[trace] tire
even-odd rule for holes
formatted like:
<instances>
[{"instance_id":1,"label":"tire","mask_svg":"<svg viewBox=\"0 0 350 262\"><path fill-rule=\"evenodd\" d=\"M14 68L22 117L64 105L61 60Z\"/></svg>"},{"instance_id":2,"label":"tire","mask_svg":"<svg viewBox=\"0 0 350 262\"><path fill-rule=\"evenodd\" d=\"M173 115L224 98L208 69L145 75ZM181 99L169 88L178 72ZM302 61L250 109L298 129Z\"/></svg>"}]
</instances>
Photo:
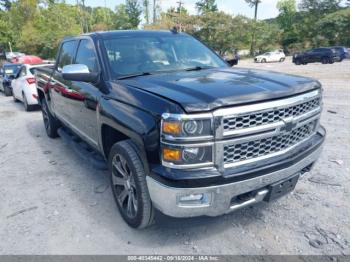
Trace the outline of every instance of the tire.
<instances>
[{"instance_id":1,"label":"tire","mask_svg":"<svg viewBox=\"0 0 350 262\"><path fill-rule=\"evenodd\" d=\"M146 182L146 173L137 149L130 140L124 140L113 145L110 152L108 160L108 165L110 173L110 179L113 195L116 203L121 215L126 223L133 228L144 228L150 225L154 222L154 209L149 194Z\"/></svg>"},{"instance_id":2,"label":"tire","mask_svg":"<svg viewBox=\"0 0 350 262\"><path fill-rule=\"evenodd\" d=\"M266 59L265 58L261 60L261 63L266 63Z\"/></svg>"},{"instance_id":3,"label":"tire","mask_svg":"<svg viewBox=\"0 0 350 262\"><path fill-rule=\"evenodd\" d=\"M295 65L301 65L301 61L298 59L295 60Z\"/></svg>"},{"instance_id":4,"label":"tire","mask_svg":"<svg viewBox=\"0 0 350 262\"><path fill-rule=\"evenodd\" d=\"M41 101L41 105L44 124L47 135L51 138L55 138L59 136L58 135L57 131L60 126L60 124L58 120L53 116L49 110L49 109L46 101L44 97Z\"/></svg>"},{"instance_id":5,"label":"tire","mask_svg":"<svg viewBox=\"0 0 350 262\"><path fill-rule=\"evenodd\" d=\"M5 86L7 87L4 87L4 92L5 96L11 96L12 95L12 91L9 87Z\"/></svg>"},{"instance_id":6,"label":"tire","mask_svg":"<svg viewBox=\"0 0 350 262\"><path fill-rule=\"evenodd\" d=\"M13 101L16 103L20 101L15 97L13 92L12 91Z\"/></svg>"},{"instance_id":7,"label":"tire","mask_svg":"<svg viewBox=\"0 0 350 262\"><path fill-rule=\"evenodd\" d=\"M24 93L22 94L23 102L23 103L25 111L29 112L30 111L33 109L33 106L29 105L26 97Z\"/></svg>"},{"instance_id":8,"label":"tire","mask_svg":"<svg viewBox=\"0 0 350 262\"><path fill-rule=\"evenodd\" d=\"M284 62L285 58L280 58L279 62Z\"/></svg>"},{"instance_id":9,"label":"tire","mask_svg":"<svg viewBox=\"0 0 350 262\"><path fill-rule=\"evenodd\" d=\"M329 59L326 57L322 57L321 62L322 64L326 64L329 63Z\"/></svg>"}]
</instances>

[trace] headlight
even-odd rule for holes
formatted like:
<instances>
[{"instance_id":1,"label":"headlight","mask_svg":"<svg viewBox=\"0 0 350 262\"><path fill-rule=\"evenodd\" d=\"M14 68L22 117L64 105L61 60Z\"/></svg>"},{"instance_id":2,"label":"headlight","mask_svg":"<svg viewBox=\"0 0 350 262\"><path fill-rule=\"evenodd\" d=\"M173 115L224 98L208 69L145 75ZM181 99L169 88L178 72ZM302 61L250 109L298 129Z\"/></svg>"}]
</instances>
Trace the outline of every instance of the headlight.
<instances>
[{"instance_id":1,"label":"headlight","mask_svg":"<svg viewBox=\"0 0 350 262\"><path fill-rule=\"evenodd\" d=\"M162 119L162 125L161 127L162 131L162 135L166 136L169 139L173 138L184 139L188 139L196 137L201 138L199 137L207 138L212 136L212 126L211 115L205 114L197 116L181 115L163 114Z\"/></svg>"},{"instance_id":2,"label":"headlight","mask_svg":"<svg viewBox=\"0 0 350 262\"><path fill-rule=\"evenodd\" d=\"M162 155L163 165L168 167L179 168L203 167L207 166L211 166L213 162L213 156L212 158L213 153L211 145L196 145L186 146L182 145L176 146L178 145L173 145L162 144Z\"/></svg>"},{"instance_id":3,"label":"headlight","mask_svg":"<svg viewBox=\"0 0 350 262\"><path fill-rule=\"evenodd\" d=\"M173 168L195 168L213 166L213 142L214 132L212 126L212 114L198 114L188 115L172 114L166 113L162 115L161 128L161 151L162 165Z\"/></svg>"}]
</instances>

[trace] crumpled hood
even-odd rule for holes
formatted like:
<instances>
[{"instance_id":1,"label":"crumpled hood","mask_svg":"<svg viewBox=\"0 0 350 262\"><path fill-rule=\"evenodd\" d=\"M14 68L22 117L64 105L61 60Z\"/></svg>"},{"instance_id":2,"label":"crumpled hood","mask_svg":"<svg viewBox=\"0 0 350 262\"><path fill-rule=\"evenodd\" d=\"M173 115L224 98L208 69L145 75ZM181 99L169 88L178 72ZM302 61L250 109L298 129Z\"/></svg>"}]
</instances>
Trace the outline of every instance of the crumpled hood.
<instances>
[{"instance_id":1,"label":"crumpled hood","mask_svg":"<svg viewBox=\"0 0 350 262\"><path fill-rule=\"evenodd\" d=\"M214 69L187 72L165 73L146 76L142 76L130 79L119 80L124 84L145 90L178 103L188 113L204 111L210 111L220 107L225 107L257 102L290 96L318 88L320 88L320 82L309 78L268 71L237 68L218 68Z\"/></svg>"}]
</instances>

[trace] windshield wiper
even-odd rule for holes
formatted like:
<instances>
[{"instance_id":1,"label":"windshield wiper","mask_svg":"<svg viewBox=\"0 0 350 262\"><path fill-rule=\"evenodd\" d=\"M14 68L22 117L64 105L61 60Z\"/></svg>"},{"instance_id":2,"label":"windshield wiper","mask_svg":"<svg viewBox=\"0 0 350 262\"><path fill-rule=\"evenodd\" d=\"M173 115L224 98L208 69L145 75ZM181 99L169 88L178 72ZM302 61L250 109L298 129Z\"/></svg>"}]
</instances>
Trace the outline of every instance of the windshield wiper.
<instances>
[{"instance_id":1,"label":"windshield wiper","mask_svg":"<svg viewBox=\"0 0 350 262\"><path fill-rule=\"evenodd\" d=\"M121 76L117 78L118 80L130 78L141 76L152 75L152 73L148 72L140 72L142 73L130 74Z\"/></svg>"},{"instance_id":2,"label":"windshield wiper","mask_svg":"<svg viewBox=\"0 0 350 262\"><path fill-rule=\"evenodd\" d=\"M197 66L195 67L184 69L186 71L198 71L206 69L210 69L214 67L206 66L208 67Z\"/></svg>"}]
</instances>

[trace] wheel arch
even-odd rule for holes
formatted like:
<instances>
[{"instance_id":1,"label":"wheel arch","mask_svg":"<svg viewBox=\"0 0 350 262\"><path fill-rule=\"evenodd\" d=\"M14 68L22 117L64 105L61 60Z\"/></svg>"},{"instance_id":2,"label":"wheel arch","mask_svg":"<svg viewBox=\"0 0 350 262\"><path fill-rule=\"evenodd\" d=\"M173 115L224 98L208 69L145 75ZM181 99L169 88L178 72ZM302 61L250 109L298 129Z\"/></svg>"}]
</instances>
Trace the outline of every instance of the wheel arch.
<instances>
[{"instance_id":1,"label":"wheel arch","mask_svg":"<svg viewBox=\"0 0 350 262\"><path fill-rule=\"evenodd\" d=\"M38 103L41 104L42 99L45 99L45 95L43 91L42 90L37 88L38 98Z\"/></svg>"},{"instance_id":2,"label":"wheel arch","mask_svg":"<svg viewBox=\"0 0 350 262\"><path fill-rule=\"evenodd\" d=\"M110 123L102 123L100 130L100 141L101 149L105 159L108 159L110 151L114 144L126 140L131 140L132 144L137 152L138 152L145 169L146 174L149 174L149 168L148 159L145 146L141 135L135 133L131 129L122 131L117 125Z\"/></svg>"}]
</instances>

